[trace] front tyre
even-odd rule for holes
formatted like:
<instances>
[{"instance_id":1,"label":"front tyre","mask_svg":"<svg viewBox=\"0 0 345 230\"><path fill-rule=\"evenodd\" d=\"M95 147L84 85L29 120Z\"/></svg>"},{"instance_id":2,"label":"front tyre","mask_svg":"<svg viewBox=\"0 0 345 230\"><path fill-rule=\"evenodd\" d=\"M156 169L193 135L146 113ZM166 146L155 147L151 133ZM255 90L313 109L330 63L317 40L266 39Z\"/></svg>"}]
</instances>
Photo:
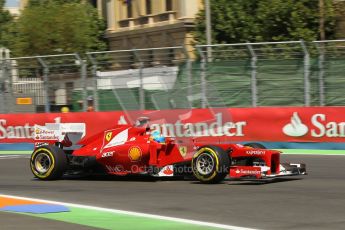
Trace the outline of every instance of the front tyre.
<instances>
[{"instance_id":1,"label":"front tyre","mask_svg":"<svg viewBox=\"0 0 345 230\"><path fill-rule=\"evenodd\" d=\"M34 150L31 156L30 161L30 167L32 172L34 176L42 180L53 180L61 178L64 173L67 169L67 159L65 154L63 150L55 146L50 145L48 146L40 147Z\"/></svg>"},{"instance_id":2,"label":"front tyre","mask_svg":"<svg viewBox=\"0 0 345 230\"><path fill-rule=\"evenodd\" d=\"M214 146L202 146L194 155L192 161L192 168L194 176L202 183L207 183L209 184L214 183L218 183L224 179L228 175L229 171L230 161L228 154L222 149L218 147Z\"/></svg>"}]
</instances>

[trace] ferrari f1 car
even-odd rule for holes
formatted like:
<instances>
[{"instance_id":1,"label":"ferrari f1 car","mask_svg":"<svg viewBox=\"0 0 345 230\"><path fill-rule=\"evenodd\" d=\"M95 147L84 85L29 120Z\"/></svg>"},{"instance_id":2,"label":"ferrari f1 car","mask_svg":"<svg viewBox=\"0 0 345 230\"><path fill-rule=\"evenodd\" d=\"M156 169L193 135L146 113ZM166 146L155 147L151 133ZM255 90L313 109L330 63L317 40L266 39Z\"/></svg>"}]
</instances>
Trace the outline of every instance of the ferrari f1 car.
<instances>
[{"instance_id":1,"label":"ferrari f1 car","mask_svg":"<svg viewBox=\"0 0 345 230\"><path fill-rule=\"evenodd\" d=\"M280 163L280 151L266 149L258 143L250 143L245 145L217 142L204 143L192 138L186 142L169 137L165 137L156 132L151 132L149 127L144 127L121 125L85 138L85 123L51 123L44 126L35 126L35 148L30 159L30 165L33 175L42 180L53 180L61 178L64 174L71 174L82 171L93 172L101 171L107 174L116 175L145 174L164 177L190 174L203 183L219 183L227 176L231 179L261 179L306 174L306 168L305 164Z\"/></svg>"}]
</instances>

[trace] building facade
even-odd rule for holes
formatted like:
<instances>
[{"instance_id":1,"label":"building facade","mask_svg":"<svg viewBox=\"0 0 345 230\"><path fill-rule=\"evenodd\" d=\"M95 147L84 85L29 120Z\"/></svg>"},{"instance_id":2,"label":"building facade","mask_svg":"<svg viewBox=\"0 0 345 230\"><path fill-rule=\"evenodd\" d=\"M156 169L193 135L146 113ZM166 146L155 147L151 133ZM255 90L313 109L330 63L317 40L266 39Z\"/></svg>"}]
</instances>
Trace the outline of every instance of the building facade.
<instances>
[{"instance_id":1,"label":"building facade","mask_svg":"<svg viewBox=\"0 0 345 230\"><path fill-rule=\"evenodd\" d=\"M193 37L191 33L194 27L194 21L197 14L203 6L203 0L97 0L97 7L100 13L107 20L107 31L106 35L109 42L110 50L123 50L137 48L147 48L162 47L179 46L184 45L190 49L193 41Z\"/></svg>"}]
</instances>

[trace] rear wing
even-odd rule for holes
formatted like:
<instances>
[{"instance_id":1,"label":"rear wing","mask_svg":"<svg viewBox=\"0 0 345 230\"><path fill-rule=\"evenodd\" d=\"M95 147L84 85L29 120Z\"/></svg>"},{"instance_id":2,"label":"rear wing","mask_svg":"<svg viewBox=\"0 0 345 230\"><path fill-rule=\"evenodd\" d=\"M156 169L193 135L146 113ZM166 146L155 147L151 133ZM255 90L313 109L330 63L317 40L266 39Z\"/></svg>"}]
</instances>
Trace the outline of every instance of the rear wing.
<instances>
[{"instance_id":1,"label":"rear wing","mask_svg":"<svg viewBox=\"0 0 345 230\"><path fill-rule=\"evenodd\" d=\"M34 128L34 138L35 142L62 142L68 134L69 138L73 136L79 140L86 135L86 124L84 123L46 123L45 126L35 125ZM75 139L73 142L75 143Z\"/></svg>"}]
</instances>

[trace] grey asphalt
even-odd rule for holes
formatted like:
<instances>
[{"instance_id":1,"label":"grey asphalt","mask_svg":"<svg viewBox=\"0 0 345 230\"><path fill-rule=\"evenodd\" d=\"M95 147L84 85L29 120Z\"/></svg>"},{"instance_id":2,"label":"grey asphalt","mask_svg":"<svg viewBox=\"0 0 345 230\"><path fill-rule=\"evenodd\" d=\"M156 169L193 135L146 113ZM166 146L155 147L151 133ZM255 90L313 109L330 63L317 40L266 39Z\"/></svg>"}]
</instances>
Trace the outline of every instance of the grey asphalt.
<instances>
[{"instance_id":1,"label":"grey asphalt","mask_svg":"<svg viewBox=\"0 0 345 230\"><path fill-rule=\"evenodd\" d=\"M142 178L79 178L45 182L34 179L29 168L28 159L0 159L0 194L14 195L111 208L205 221L251 228L268 229L345 229L345 156L322 156L286 155L282 157L282 161L303 162L307 164L309 175L300 177L296 180L283 179L269 183L245 182L226 181L222 184L206 185L193 181L171 180L154 180ZM62 229L58 226L70 227L71 224L0 212L1 229L33 229L37 229L37 225L48 226L48 229ZM72 225L72 229L88 229L87 227Z\"/></svg>"}]
</instances>

